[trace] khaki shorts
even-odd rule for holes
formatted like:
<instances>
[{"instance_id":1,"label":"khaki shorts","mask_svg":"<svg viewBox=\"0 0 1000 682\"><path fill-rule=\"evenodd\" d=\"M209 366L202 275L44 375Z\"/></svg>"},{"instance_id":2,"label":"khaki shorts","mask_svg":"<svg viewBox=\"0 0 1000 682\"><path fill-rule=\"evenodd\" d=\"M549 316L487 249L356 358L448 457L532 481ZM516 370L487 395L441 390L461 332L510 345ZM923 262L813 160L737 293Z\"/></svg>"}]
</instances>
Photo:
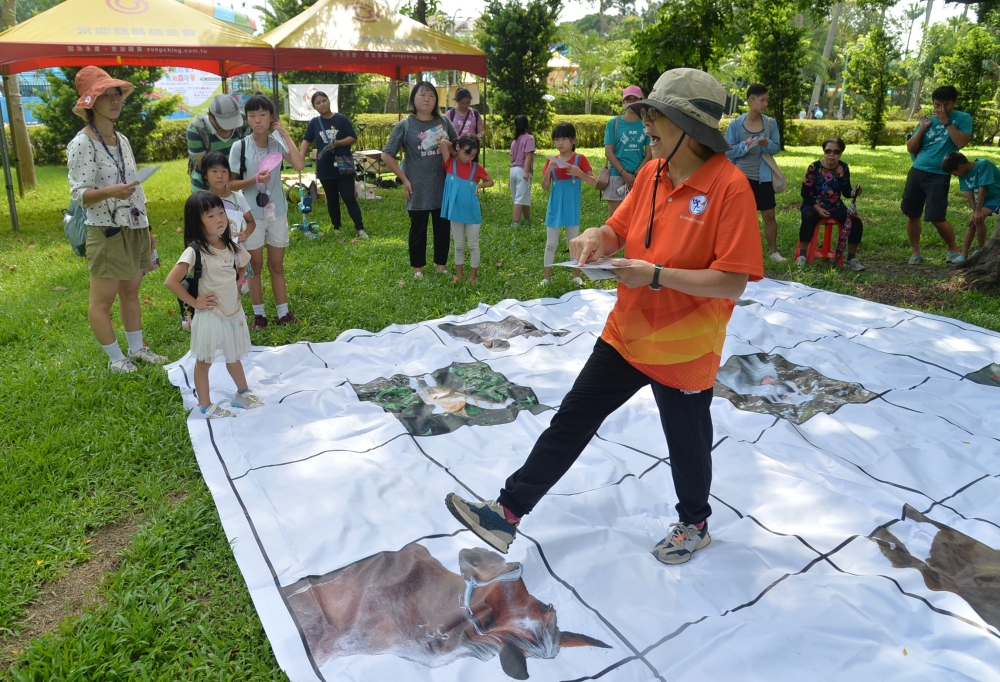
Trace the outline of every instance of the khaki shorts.
<instances>
[{"instance_id":1,"label":"khaki shorts","mask_svg":"<svg viewBox=\"0 0 1000 682\"><path fill-rule=\"evenodd\" d=\"M607 201L615 201L622 202L629 191L623 177L616 175L610 175L609 183L603 192L603 198ZM620 192L619 194L619 188L626 188Z\"/></svg>"},{"instance_id":2,"label":"khaki shorts","mask_svg":"<svg viewBox=\"0 0 1000 682\"><path fill-rule=\"evenodd\" d=\"M133 229L126 227L108 227L87 225L86 254L90 277L123 280L133 280L139 278L144 270L148 270L152 267L150 236L148 228Z\"/></svg>"},{"instance_id":3,"label":"khaki shorts","mask_svg":"<svg viewBox=\"0 0 1000 682\"><path fill-rule=\"evenodd\" d=\"M249 251L259 249L265 245L277 248L286 248L290 242L288 215L278 216L274 221L256 220L256 226L253 232L244 244L245 248Z\"/></svg>"}]
</instances>

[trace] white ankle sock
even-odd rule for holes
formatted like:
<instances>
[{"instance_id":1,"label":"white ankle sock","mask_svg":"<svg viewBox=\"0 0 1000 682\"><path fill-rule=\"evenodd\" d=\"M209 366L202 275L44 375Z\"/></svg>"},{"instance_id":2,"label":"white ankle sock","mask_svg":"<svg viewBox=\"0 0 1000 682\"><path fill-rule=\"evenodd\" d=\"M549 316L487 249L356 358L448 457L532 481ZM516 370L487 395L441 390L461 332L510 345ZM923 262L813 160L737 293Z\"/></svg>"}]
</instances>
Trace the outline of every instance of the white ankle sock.
<instances>
[{"instance_id":1,"label":"white ankle sock","mask_svg":"<svg viewBox=\"0 0 1000 682\"><path fill-rule=\"evenodd\" d=\"M276 304L277 311L276 312L278 318L284 317L288 312L288 303L282 304Z\"/></svg>"},{"instance_id":2,"label":"white ankle sock","mask_svg":"<svg viewBox=\"0 0 1000 682\"><path fill-rule=\"evenodd\" d=\"M143 333L141 329L137 331L131 332L126 331L125 333L128 344L130 354L136 353L142 349L143 345Z\"/></svg>"},{"instance_id":3,"label":"white ankle sock","mask_svg":"<svg viewBox=\"0 0 1000 682\"><path fill-rule=\"evenodd\" d=\"M102 348L108 356L110 361L113 363L125 359L117 341L116 341L108 345L102 345Z\"/></svg>"},{"instance_id":4,"label":"white ankle sock","mask_svg":"<svg viewBox=\"0 0 1000 682\"><path fill-rule=\"evenodd\" d=\"M258 315L265 316L265 309L264 304L256 305L255 303L252 307L253 309L254 315Z\"/></svg>"}]
</instances>

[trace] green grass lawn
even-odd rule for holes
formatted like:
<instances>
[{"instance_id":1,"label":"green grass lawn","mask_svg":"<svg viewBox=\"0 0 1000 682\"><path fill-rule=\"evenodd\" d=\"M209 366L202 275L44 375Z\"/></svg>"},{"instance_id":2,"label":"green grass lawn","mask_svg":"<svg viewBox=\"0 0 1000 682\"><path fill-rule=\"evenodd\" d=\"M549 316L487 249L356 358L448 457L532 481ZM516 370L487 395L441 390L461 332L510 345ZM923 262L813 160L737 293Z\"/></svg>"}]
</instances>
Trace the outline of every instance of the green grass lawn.
<instances>
[{"instance_id":1,"label":"green grass lawn","mask_svg":"<svg viewBox=\"0 0 1000 682\"><path fill-rule=\"evenodd\" d=\"M135 376L112 375L86 321L87 275L85 260L72 255L63 235L61 217L69 198L65 167L38 168L40 187L19 201L21 233L10 233L6 202L0 209L0 338L4 372L0 419L0 674L16 680L195 679L282 679L235 563L189 444L180 397L161 370L143 365ZM286 259L291 308L304 323L254 332L255 344L276 345L302 340L331 341L348 328L378 330L392 323L409 323L468 310L483 302L560 295L572 289L569 272L557 272L549 288L540 290L545 194L536 185L533 227L510 230L510 200L506 189L507 155L488 153L487 166L499 183L483 197L482 265L478 284L454 286L430 269L424 282L413 281L406 252L408 222L400 189L380 189L381 201L362 202L369 241L356 241L345 210L345 230L311 241L295 234ZM898 305L931 310L1000 331L1000 297L963 292L950 283L943 244L932 228L924 232L925 267L907 267L909 247L898 206L910 157L899 149L869 150L851 146L844 157L866 190L858 206L867 228L859 256L869 269L861 274L822 266L805 269L768 263L768 275ZM177 359L187 351L188 333L181 329L175 300L161 283L182 249L181 209L188 192L184 160L169 163L147 183L149 213L163 267L149 275L142 288L145 337L153 349ZM140 524L117 569L99 588L103 601L25 648L26 616L52 582L91 557L91 538L103 528L132 518ZM791 258L798 232L798 180L819 149L791 148L778 158L794 186L778 198L781 252ZM584 226L599 225L607 210L594 189L584 192ZM951 219L962 235L969 212L953 181ZM1000 162L997 150L985 148L966 152ZM313 214L322 226L329 226L324 205ZM603 157L599 150L580 150L593 161Z\"/></svg>"}]
</instances>

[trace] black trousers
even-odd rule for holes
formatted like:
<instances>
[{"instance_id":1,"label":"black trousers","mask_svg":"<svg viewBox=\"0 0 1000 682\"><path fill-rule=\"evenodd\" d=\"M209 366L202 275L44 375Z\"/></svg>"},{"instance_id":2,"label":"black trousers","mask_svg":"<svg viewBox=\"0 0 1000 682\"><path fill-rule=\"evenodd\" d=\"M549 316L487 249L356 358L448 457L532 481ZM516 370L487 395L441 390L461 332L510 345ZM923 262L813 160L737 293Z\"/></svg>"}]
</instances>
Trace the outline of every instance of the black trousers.
<instances>
[{"instance_id":1,"label":"black trousers","mask_svg":"<svg viewBox=\"0 0 1000 682\"><path fill-rule=\"evenodd\" d=\"M408 211L410 217L409 250L410 265L414 268L423 268L426 264L427 232L428 219L431 218L433 233L433 260L436 265L446 266L451 242L451 232L450 221L441 217L439 208L431 210L412 210Z\"/></svg>"},{"instance_id":2,"label":"black trousers","mask_svg":"<svg viewBox=\"0 0 1000 682\"><path fill-rule=\"evenodd\" d=\"M541 434L524 465L507 479L498 501L515 514L521 516L527 514L574 463L606 418L646 385L651 385L668 445L674 487L679 501L676 507L681 521L690 524L702 522L711 514L709 496L712 477L711 455L713 432L710 409L713 388L689 394L654 381L628 363L614 347L599 338L593 352L546 430Z\"/></svg>"},{"instance_id":3,"label":"black trousers","mask_svg":"<svg viewBox=\"0 0 1000 682\"><path fill-rule=\"evenodd\" d=\"M801 207L801 217L799 243L809 243L813 238L817 225L822 217L818 214L813 206L805 206ZM848 244L860 244L863 232L863 224L860 218L856 216L852 220L851 233L848 237ZM838 221L843 225L847 217L847 206L842 206L830 211L830 217ZM832 231L832 239L837 240L836 231Z\"/></svg>"},{"instance_id":4,"label":"black trousers","mask_svg":"<svg viewBox=\"0 0 1000 682\"><path fill-rule=\"evenodd\" d=\"M326 197L327 207L334 229L340 230L342 223L340 202L342 198L355 227L359 231L364 230L362 213L355 192L355 175L343 175L333 179L320 179Z\"/></svg>"}]
</instances>

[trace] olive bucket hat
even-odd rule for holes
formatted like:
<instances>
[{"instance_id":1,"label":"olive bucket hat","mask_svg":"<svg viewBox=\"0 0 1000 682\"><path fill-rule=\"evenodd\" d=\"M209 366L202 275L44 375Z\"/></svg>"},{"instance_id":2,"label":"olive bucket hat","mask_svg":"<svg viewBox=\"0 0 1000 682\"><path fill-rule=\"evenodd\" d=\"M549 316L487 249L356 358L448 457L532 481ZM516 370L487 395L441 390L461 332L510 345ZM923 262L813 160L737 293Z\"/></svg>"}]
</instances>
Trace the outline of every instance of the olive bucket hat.
<instances>
[{"instance_id":1,"label":"olive bucket hat","mask_svg":"<svg viewBox=\"0 0 1000 682\"><path fill-rule=\"evenodd\" d=\"M665 72L659 77L647 98L628 106L641 116L646 109L653 108L666 117L685 132L693 139L717 152L727 151L731 148L719 129L719 123L724 111L727 96L725 90L712 75L700 70L689 68L677 68Z\"/></svg>"}]
</instances>

